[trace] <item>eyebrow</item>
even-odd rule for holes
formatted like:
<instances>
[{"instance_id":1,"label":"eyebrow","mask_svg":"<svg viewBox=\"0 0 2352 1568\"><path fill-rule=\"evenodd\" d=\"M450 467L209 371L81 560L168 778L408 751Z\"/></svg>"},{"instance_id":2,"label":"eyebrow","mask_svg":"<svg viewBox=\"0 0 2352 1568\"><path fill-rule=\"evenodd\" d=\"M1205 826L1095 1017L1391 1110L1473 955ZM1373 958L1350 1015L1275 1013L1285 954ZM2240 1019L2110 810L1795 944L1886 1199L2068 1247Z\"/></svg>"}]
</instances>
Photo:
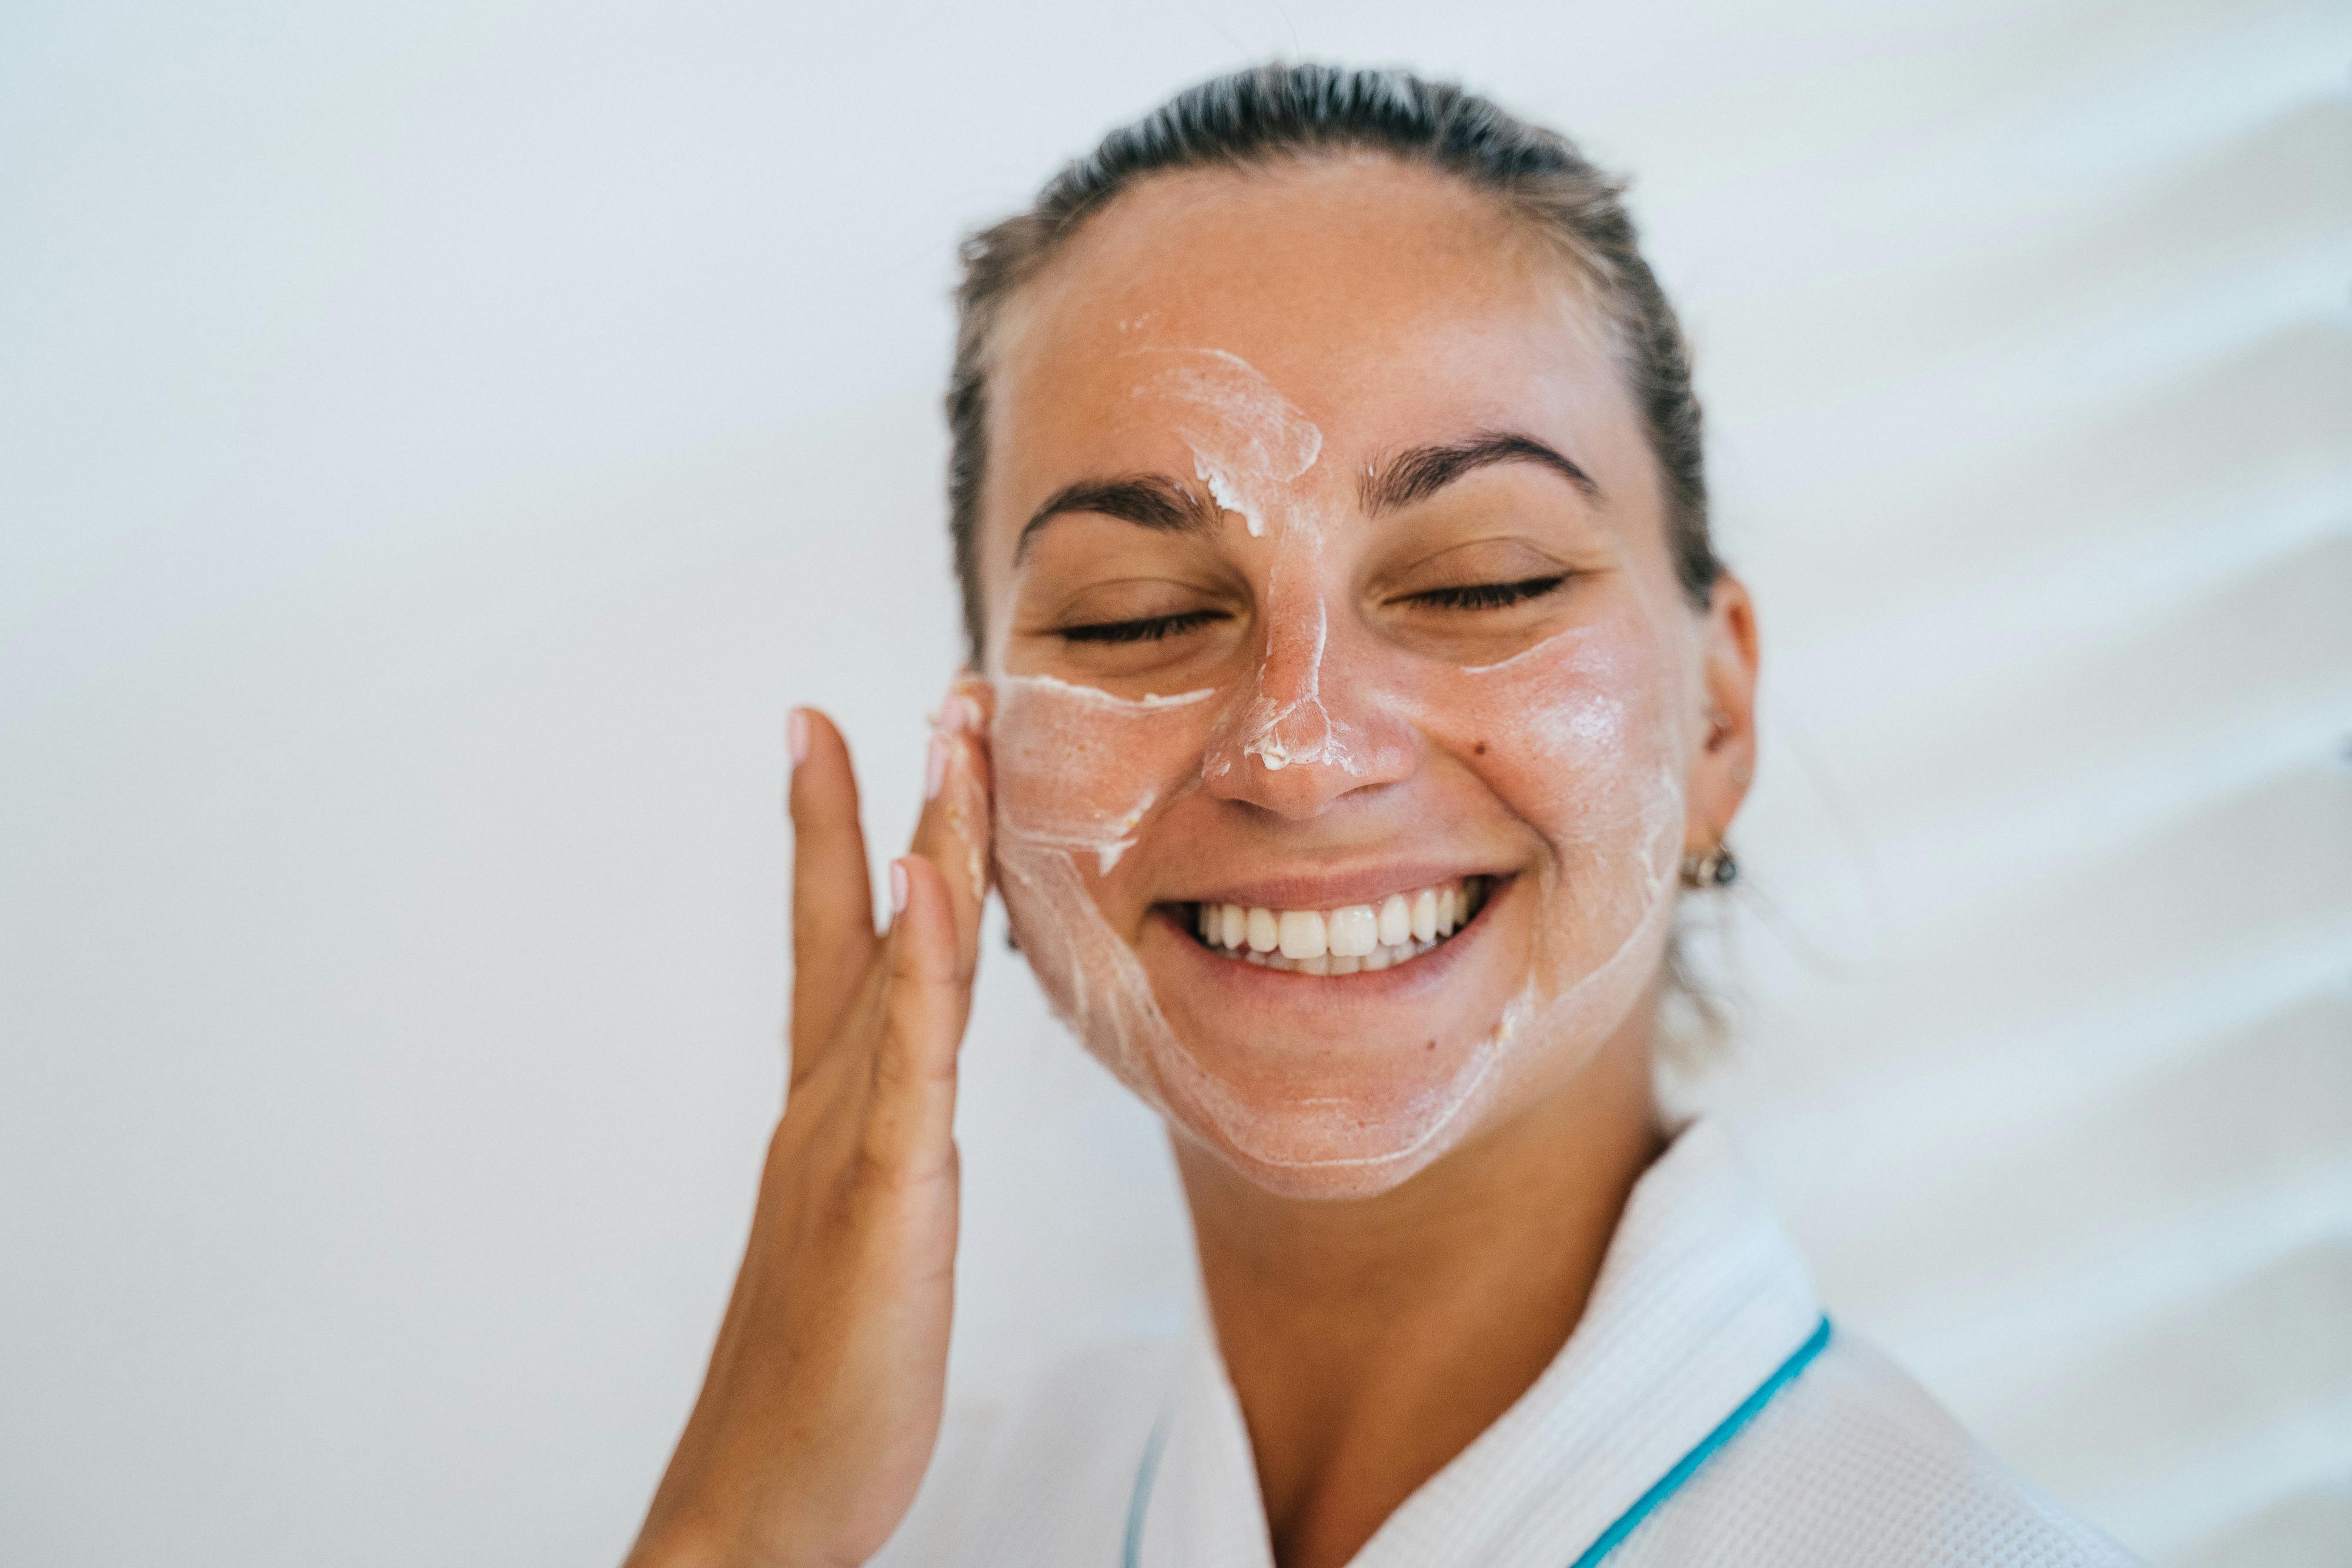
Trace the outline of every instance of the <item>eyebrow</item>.
<instances>
[{"instance_id":1,"label":"eyebrow","mask_svg":"<svg viewBox=\"0 0 2352 1568\"><path fill-rule=\"evenodd\" d=\"M1600 486L1581 466L1549 445L1519 432L1490 430L1448 444L1415 447L1398 453L1369 472L1360 485L1361 500L1368 515L1398 509L1426 498L1476 469L1509 463L1531 462L1554 470L1593 502L1603 499Z\"/></svg>"},{"instance_id":2,"label":"eyebrow","mask_svg":"<svg viewBox=\"0 0 2352 1568\"><path fill-rule=\"evenodd\" d=\"M1164 532L1214 531L1221 514L1181 486L1160 475L1139 475L1109 479L1085 479L1066 486L1048 498L1025 523L1015 545L1014 563L1019 564L1037 532L1058 517L1070 514L1095 513Z\"/></svg>"}]
</instances>

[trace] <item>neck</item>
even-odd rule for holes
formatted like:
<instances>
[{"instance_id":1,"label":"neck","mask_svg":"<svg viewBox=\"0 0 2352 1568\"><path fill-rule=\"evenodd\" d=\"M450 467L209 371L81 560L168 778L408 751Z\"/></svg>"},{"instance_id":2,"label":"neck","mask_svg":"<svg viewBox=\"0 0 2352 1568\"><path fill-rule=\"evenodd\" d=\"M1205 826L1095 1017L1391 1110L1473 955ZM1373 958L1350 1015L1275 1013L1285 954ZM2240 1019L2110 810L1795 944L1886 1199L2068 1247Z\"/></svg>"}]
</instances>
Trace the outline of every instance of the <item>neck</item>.
<instances>
[{"instance_id":1,"label":"neck","mask_svg":"<svg viewBox=\"0 0 2352 1568\"><path fill-rule=\"evenodd\" d=\"M1279 1568L1336 1568L1350 1560L1389 1514L1516 1401L1555 1355L1582 1312L1628 1192L1664 1145L1650 1080L1652 1009L1641 1007L1585 1067L1540 1102L1454 1150L1395 1188L1367 1199L1321 1200L1278 1197L1251 1184L1210 1153L1178 1139L1176 1154L1193 1218L1205 1294L1251 1440Z\"/></svg>"}]
</instances>

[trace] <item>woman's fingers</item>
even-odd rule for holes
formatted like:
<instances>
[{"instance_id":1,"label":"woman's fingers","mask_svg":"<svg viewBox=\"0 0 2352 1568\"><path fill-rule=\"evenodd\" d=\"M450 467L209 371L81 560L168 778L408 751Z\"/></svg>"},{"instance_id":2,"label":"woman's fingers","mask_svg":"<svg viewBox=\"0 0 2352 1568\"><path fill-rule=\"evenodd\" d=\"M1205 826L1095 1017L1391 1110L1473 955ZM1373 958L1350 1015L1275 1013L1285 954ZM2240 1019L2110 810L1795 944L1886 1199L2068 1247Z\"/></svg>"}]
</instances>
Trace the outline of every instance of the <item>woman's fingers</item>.
<instances>
[{"instance_id":1,"label":"woman's fingers","mask_svg":"<svg viewBox=\"0 0 2352 1568\"><path fill-rule=\"evenodd\" d=\"M909 853L889 868L896 918L883 950L887 975L864 1133L864 1151L871 1166L894 1184L919 1184L954 1174L952 1128L958 1052L969 1013L972 967L959 932L945 874L926 856Z\"/></svg>"},{"instance_id":2,"label":"woman's fingers","mask_svg":"<svg viewBox=\"0 0 2352 1568\"><path fill-rule=\"evenodd\" d=\"M770 1149L750 1243L703 1391L652 1508L634 1562L703 1561L674 1554L723 1535L764 1562L865 1562L912 1500L938 1427L951 1314L959 1184L953 1130L959 1051L969 1016L988 864L988 790L983 706L952 691L929 763L914 849L889 867L893 921L887 937L874 936L856 785L842 737L820 714L793 714L793 1084Z\"/></svg>"},{"instance_id":3,"label":"woman's fingers","mask_svg":"<svg viewBox=\"0 0 2352 1568\"><path fill-rule=\"evenodd\" d=\"M971 696L951 690L936 726L926 761L925 802L908 854L891 866L894 920L885 948L886 983L866 1131L866 1153L902 1177L925 1178L952 1167L951 1127L958 1053L969 1014L987 878L988 811L983 708Z\"/></svg>"},{"instance_id":4,"label":"woman's fingers","mask_svg":"<svg viewBox=\"0 0 2352 1568\"><path fill-rule=\"evenodd\" d=\"M968 681L950 692L933 732L926 769L926 802L909 850L930 860L942 873L967 967L976 957L979 927L988 885L990 812L985 708Z\"/></svg>"},{"instance_id":5,"label":"woman's fingers","mask_svg":"<svg viewBox=\"0 0 2352 1568\"><path fill-rule=\"evenodd\" d=\"M832 722L814 709L799 708L788 719L794 762L790 787L790 810L793 825L792 1082L796 1084L813 1070L873 963L877 949L866 846L858 817L858 793L846 746Z\"/></svg>"}]
</instances>

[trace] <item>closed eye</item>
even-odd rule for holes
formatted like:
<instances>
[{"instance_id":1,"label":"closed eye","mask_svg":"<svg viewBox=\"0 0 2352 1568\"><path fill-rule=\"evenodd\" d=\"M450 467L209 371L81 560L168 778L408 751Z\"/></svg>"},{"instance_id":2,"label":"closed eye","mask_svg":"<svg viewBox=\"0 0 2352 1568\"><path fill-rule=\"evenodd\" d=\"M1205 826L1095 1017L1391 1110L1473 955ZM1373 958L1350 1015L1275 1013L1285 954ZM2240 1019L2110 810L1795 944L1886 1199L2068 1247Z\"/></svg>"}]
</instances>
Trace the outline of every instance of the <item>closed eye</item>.
<instances>
[{"instance_id":1,"label":"closed eye","mask_svg":"<svg viewBox=\"0 0 2352 1568\"><path fill-rule=\"evenodd\" d=\"M1126 643L1157 641L1183 633L1223 617L1221 612L1204 610L1137 620L1096 623L1060 628L1056 634L1070 643Z\"/></svg>"},{"instance_id":2,"label":"closed eye","mask_svg":"<svg viewBox=\"0 0 2352 1568\"><path fill-rule=\"evenodd\" d=\"M1470 584L1433 589L1404 596L1405 602L1427 604L1441 608L1473 610L1497 608L1547 596L1566 583L1571 574L1565 572L1512 581Z\"/></svg>"}]
</instances>

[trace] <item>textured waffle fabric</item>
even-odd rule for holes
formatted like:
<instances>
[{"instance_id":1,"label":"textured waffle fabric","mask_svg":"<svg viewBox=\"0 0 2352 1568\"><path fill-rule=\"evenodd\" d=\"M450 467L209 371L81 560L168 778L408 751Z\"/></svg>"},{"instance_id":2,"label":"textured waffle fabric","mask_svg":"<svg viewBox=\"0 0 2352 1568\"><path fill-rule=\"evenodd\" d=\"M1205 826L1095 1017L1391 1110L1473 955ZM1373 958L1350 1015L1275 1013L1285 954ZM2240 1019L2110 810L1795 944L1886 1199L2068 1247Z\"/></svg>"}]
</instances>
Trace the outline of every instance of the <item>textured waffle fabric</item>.
<instances>
[{"instance_id":1,"label":"textured waffle fabric","mask_svg":"<svg viewBox=\"0 0 2352 1568\"><path fill-rule=\"evenodd\" d=\"M1633 1190L1583 1317L1544 1374L1500 1418L1396 1511L1354 1560L1354 1568L1566 1568L1604 1561L1610 1568L2009 1564L2025 1568L2132 1563L2121 1547L2063 1511L1979 1448L1908 1377L1843 1325L1814 1345L1823 1318L1803 1265L1719 1129L1702 1120L1685 1128ZM1062 1360L1008 1398L952 1410L914 1511L880 1557L883 1566L1016 1564L1051 1568L1273 1568L1247 1432L1204 1313L1196 1307L1191 1327L1171 1345L1097 1350Z\"/></svg>"}]
</instances>

